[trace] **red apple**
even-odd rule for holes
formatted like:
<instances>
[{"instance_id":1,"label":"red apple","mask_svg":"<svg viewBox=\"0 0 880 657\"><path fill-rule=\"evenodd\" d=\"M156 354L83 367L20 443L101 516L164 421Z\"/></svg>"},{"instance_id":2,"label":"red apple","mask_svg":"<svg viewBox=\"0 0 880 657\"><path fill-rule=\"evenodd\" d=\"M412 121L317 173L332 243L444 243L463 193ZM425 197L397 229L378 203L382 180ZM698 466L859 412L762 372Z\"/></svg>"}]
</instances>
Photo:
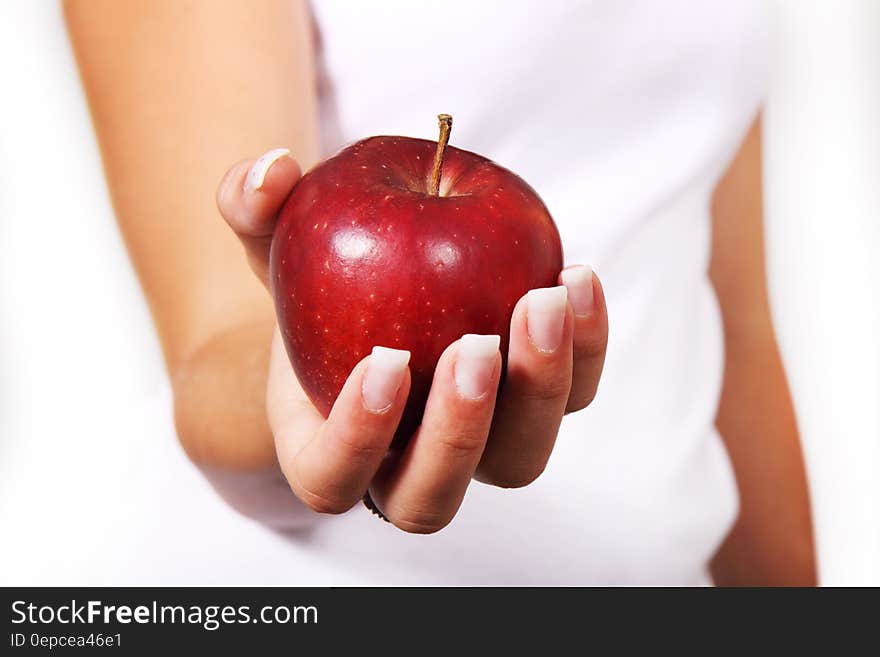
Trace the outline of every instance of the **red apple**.
<instances>
[{"instance_id":1,"label":"red apple","mask_svg":"<svg viewBox=\"0 0 880 657\"><path fill-rule=\"evenodd\" d=\"M394 136L377 136L357 142L311 169L297 184L283 207L271 244L270 281L280 327L289 358L302 387L318 409L326 416L351 370L375 345L410 350L412 385L406 409L394 443L400 447L419 425L438 358L447 346L466 333L500 334L502 354L506 355L512 311L518 299L531 289L555 285L563 261L560 237L549 212L534 190L518 176L478 154L446 146L452 118L442 114L440 142Z\"/></svg>"}]
</instances>

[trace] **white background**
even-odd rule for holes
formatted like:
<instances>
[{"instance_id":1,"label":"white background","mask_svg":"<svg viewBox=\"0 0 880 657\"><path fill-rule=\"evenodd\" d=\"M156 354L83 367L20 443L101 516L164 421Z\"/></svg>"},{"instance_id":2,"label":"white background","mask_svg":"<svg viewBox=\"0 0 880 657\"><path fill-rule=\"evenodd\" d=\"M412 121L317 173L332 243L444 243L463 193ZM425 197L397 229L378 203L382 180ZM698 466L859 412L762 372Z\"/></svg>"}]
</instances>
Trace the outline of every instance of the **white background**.
<instances>
[{"instance_id":1,"label":"white background","mask_svg":"<svg viewBox=\"0 0 880 657\"><path fill-rule=\"evenodd\" d=\"M811 477L822 579L825 584L880 584L880 259L880 3L875 0L798 2L776 2L776 41L774 71L766 119L767 207L771 295L784 357L792 385Z\"/></svg>"},{"instance_id":2,"label":"white background","mask_svg":"<svg viewBox=\"0 0 880 657\"><path fill-rule=\"evenodd\" d=\"M101 554L107 583L125 569L125 550L154 526L149 511L162 512L164 481L184 479L190 495L210 500L212 493L187 463L171 437L170 408L160 356L148 315L115 227L88 118L56 3L6 0L0 9L0 443L0 582L67 583L84 561ZM880 2L848 0L813 2L780 0L771 4L776 26L772 87L765 120L769 263L774 311L801 424L813 492L822 583L839 585L880 584L880 262L880 21ZM103 508L114 530L91 531L80 522L83 499ZM205 524L244 522L219 504L206 503L216 517L200 518ZM104 464L83 461L101 453L114 476L97 479L89 474ZM155 559L176 559L187 546L170 546ZM61 570L43 569L49 554Z\"/></svg>"}]
</instances>

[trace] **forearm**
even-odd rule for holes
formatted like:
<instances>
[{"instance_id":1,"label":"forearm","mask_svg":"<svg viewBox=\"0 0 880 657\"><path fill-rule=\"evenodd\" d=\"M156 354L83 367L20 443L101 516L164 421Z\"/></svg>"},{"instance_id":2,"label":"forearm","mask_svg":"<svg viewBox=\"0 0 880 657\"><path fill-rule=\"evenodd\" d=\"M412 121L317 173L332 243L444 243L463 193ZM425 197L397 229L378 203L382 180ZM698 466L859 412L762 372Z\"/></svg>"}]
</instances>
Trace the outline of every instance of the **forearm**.
<instances>
[{"instance_id":1,"label":"forearm","mask_svg":"<svg viewBox=\"0 0 880 657\"><path fill-rule=\"evenodd\" d=\"M172 0L117 2L104 0L66 1L65 8L68 28L90 108L119 225L156 322L175 396L175 420L181 445L231 507L274 527L294 527L307 515L281 476L266 416L266 382L274 316L271 301L261 282L250 272L240 244L219 216L215 203L216 186L230 163L277 146L287 146L307 165L317 157L309 16L304 3L284 0L262 2L257 12L248 3L176 2Z\"/></svg>"},{"instance_id":2,"label":"forearm","mask_svg":"<svg viewBox=\"0 0 880 657\"><path fill-rule=\"evenodd\" d=\"M815 585L816 581L809 496L795 416L780 355L770 325L763 319L738 322L739 328L729 328L726 340L726 368L717 424L732 461L740 494L740 513L733 529L712 562L712 573L718 585Z\"/></svg>"},{"instance_id":3,"label":"forearm","mask_svg":"<svg viewBox=\"0 0 880 657\"><path fill-rule=\"evenodd\" d=\"M266 0L256 10L250 3L162 0L119 2L111 0L67 0L65 6L68 28L92 115L119 227L149 302L170 373L217 335L258 318L271 317L271 302L262 285L250 272L240 244L220 218L215 203L216 186L231 163L281 145L289 148L305 168L317 157L316 111L309 15L302 1Z\"/></svg>"},{"instance_id":4,"label":"forearm","mask_svg":"<svg viewBox=\"0 0 880 657\"><path fill-rule=\"evenodd\" d=\"M761 134L760 120L756 120L731 166L717 188L713 200L713 246L710 273L720 304L725 336L725 371L717 425L729 452L740 492L740 512L735 526L711 565L717 584L738 585L815 584L815 576L810 505L805 472L794 411L772 323L764 260Z\"/></svg>"},{"instance_id":5,"label":"forearm","mask_svg":"<svg viewBox=\"0 0 880 657\"><path fill-rule=\"evenodd\" d=\"M149 1L66 0L65 8L69 32L90 106L117 220L152 311L175 392L176 419L181 442L189 455L200 465L253 472L275 462L265 414L266 371L274 316L268 292L249 269L239 241L222 221L215 204L216 186L230 163L277 146L288 146L306 166L317 157L317 142L309 15L302 1L266 1L256 10L247 3Z\"/></svg>"}]
</instances>

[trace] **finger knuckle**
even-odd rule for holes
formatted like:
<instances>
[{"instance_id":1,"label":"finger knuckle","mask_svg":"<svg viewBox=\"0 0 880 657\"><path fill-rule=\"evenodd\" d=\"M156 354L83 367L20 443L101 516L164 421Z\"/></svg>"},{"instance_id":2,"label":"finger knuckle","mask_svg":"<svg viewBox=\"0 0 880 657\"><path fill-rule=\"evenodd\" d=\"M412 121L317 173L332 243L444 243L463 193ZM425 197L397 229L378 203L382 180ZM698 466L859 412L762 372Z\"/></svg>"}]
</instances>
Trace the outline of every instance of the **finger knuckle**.
<instances>
[{"instance_id":1,"label":"finger knuckle","mask_svg":"<svg viewBox=\"0 0 880 657\"><path fill-rule=\"evenodd\" d=\"M340 496L326 494L316 492L307 488L300 483L291 483L291 487L298 498L309 508L313 511L321 514L338 515L347 511L353 506L354 501L344 499Z\"/></svg>"},{"instance_id":2,"label":"finger knuckle","mask_svg":"<svg viewBox=\"0 0 880 657\"><path fill-rule=\"evenodd\" d=\"M522 392L522 396L527 400L542 403L550 402L560 400L568 397L571 389L571 380L569 376L550 376L543 379L534 381L530 384L523 387Z\"/></svg>"},{"instance_id":3,"label":"finger knuckle","mask_svg":"<svg viewBox=\"0 0 880 657\"><path fill-rule=\"evenodd\" d=\"M484 448L486 440L486 436L476 432L466 431L460 431L456 432L448 432L440 434L437 440L440 447L444 450L456 456L465 457L470 457L476 452L481 452Z\"/></svg>"},{"instance_id":4,"label":"finger knuckle","mask_svg":"<svg viewBox=\"0 0 880 657\"><path fill-rule=\"evenodd\" d=\"M385 453L387 449L387 443L378 444L368 436L344 432L338 435L336 441L337 448L341 451L347 460L357 464L374 462L382 457Z\"/></svg>"},{"instance_id":5,"label":"finger knuckle","mask_svg":"<svg viewBox=\"0 0 880 657\"><path fill-rule=\"evenodd\" d=\"M424 509L403 507L386 511L386 514L393 524L404 532L416 534L433 534L445 528L451 521L453 516L445 513Z\"/></svg>"},{"instance_id":6,"label":"finger knuckle","mask_svg":"<svg viewBox=\"0 0 880 657\"><path fill-rule=\"evenodd\" d=\"M509 466L496 472L487 473L483 472L483 479L492 485L500 488L511 489L522 488L528 486L540 477L546 467L546 463L539 464L524 464L512 467Z\"/></svg>"}]
</instances>

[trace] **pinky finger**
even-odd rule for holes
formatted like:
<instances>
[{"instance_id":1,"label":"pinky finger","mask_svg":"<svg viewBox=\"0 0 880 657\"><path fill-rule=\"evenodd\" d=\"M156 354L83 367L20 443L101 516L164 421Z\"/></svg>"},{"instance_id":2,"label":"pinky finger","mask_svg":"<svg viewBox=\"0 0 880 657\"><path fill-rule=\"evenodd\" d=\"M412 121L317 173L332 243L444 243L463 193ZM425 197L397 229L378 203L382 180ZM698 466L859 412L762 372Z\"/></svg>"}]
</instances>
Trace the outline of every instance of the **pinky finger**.
<instances>
[{"instance_id":1,"label":"pinky finger","mask_svg":"<svg viewBox=\"0 0 880 657\"><path fill-rule=\"evenodd\" d=\"M588 406L595 397L604 365L608 336L608 319L604 294L601 283L591 268L581 265L577 265L565 269L560 273L559 280L568 290L568 296L574 312L573 351L573 362L572 383L566 408L566 413L578 411Z\"/></svg>"}]
</instances>

